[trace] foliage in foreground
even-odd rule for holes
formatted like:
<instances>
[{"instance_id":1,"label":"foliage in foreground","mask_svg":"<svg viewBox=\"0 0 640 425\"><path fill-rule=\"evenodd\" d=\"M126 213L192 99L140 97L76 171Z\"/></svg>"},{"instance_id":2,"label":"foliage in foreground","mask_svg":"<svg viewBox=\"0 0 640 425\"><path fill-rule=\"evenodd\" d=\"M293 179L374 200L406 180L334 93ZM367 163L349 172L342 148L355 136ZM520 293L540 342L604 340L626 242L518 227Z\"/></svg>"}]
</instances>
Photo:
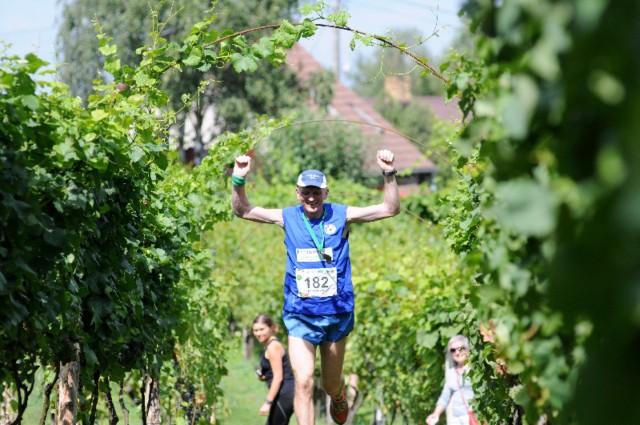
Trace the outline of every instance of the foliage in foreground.
<instances>
[{"instance_id":1,"label":"foliage in foreground","mask_svg":"<svg viewBox=\"0 0 640 425\"><path fill-rule=\"evenodd\" d=\"M449 94L459 95L462 111L474 114L456 147L463 176L459 191L447 199L455 208L445 226L452 245L474 272L479 288L472 304L484 325L476 339L485 341L476 378L480 410L494 423L504 416L506 398L516 401L524 410L527 423L534 423L543 415L552 423L587 424L624 422L629 418L627 409L640 398L635 382L640 373L637 364L629 364L628 357L639 350L638 297L637 258L639 236L638 167L640 126L638 120L640 60L630 45L619 42L640 29L636 18L640 5L627 6L616 2L537 1L533 2L506 1L501 3L468 0L464 8L480 38L476 47L477 61L461 58L452 74Z\"/></svg>"},{"instance_id":2,"label":"foliage in foreground","mask_svg":"<svg viewBox=\"0 0 640 425\"><path fill-rule=\"evenodd\" d=\"M57 370L59 363L81 362L82 398L95 408L99 385L123 381L130 371L152 372L173 356L176 344L192 345L195 332L206 332L209 345L222 348L222 335L211 328L226 316L224 300L211 304L211 299L196 297L203 281L210 282L209 252L200 240L201 225L225 218L226 212L211 210L205 215L192 214L200 209L196 198L184 198L180 181L189 179L184 169L170 164L166 143L158 137L157 117L143 109L144 96L121 97L117 91L107 92L85 110L59 83L37 83L32 77L44 63L30 54L25 60L3 58L1 76L3 96L0 106L3 119L1 134L2 182L2 318L3 328L0 339L2 382L14 384L23 410L28 400L37 370L41 367ZM207 363L208 372L219 377L224 371L223 360ZM220 394L210 385L205 392L212 402ZM194 327L193 316L204 317L201 329ZM216 294L215 284L208 284L208 291Z\"/></svg>"}]
</instances>

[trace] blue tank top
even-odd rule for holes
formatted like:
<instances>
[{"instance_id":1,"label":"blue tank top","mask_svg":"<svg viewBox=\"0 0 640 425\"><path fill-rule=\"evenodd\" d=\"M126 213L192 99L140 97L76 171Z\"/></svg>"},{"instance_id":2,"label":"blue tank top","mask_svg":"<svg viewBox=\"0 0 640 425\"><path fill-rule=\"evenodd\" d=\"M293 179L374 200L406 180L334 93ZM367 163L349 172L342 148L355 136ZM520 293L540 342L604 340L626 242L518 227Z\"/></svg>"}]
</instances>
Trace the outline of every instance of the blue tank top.
<instances>
[{"instance_id":1,"label":"blue tank top","mask_svg":"<svg viewBox=\"0 0 640 425\"><path fill-rule=\"evenodd\" d=\"M283 209L283 216L285 235L284 241L287 251L286 270L284 282L284 311L312 315L323 315L352 312L354 308L354 300L348 238L348 234L343 235L346 224L346 205L324 203L325 213L323 219L307 220L320 245L324 234L324 254L330 257L330 261L319 254L316 246L303 217L303 209L301 205Z\"/></svg>"}]
</instances>

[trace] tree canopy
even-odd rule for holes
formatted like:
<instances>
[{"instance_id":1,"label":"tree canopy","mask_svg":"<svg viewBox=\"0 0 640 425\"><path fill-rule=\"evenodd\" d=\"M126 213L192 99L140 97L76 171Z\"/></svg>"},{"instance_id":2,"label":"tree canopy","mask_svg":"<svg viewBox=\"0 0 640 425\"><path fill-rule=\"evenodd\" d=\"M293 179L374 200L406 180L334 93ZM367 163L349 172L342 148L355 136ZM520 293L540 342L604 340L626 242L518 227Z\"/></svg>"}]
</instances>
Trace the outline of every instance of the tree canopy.
<instances>
[{"instance_id":1,"label":"tree canopy","mask_svg":"<svg viewBox=\"0 0 640 425\"><path fill-rule=\"evenodd\" d=\"M104 57L98 50L97 28L112 38L119 49L119 57L123 64L134 66L142 61L138 48L150 43L157 43L150 34L155 31L170 43L185 39L195 23L201 21L203 15L210 15L207 21L208 26L219 34L227 34L234 29L248 29L279 22L292 16L297 0L247 1L220 0L214 3L208 0L181 0L176 2L136 0L74 0L64 3L61 23L58 35L58 44L63 64L60 70L61 79L71 87L71 91L85 100L91 92L94 79L108 80L111 76L103 70ZM253 123L256 116L266 114L277 116L281 108L294 106L297 102L296 81L293 75L284 68L274 67L261 67L250 75L238 72L221 61L219 65L185 69L180 73L165 75L161 81L161 87L168 93L170 106L179 113L180 122L174 134L181 148L189 137L190 143L185 147L194 149L193 155L200 157L206 154L206 145L210 140L204 140L203 126L206 109L213 105L215 125L211 139L227 130L237 131ZM184 106L184 97L199 92L199 98ZM189 120L195 134L187 135L184 120ZM248 42L258 39L261 34L247 33Z\"/></svg>"}]
</instances>

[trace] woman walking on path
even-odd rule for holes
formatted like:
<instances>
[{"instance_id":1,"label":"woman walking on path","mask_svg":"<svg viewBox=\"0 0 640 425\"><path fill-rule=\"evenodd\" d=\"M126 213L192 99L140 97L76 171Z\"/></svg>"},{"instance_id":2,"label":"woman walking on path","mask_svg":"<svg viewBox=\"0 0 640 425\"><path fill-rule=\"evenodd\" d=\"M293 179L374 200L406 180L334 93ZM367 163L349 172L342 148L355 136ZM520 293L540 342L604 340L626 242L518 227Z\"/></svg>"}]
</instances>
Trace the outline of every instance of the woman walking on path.
<instances>
[{"instance_id":1,"label":"woman walking on path","mask_svg":"<svg viewBox=\"0 0 640 425\"><path fill-rule=\"evenodd\" d=\"M443 389L434 410L426 419L427 425L433 425L437 423L441 414L447 409L447 425L470 425L470 416L472 412L469 404L474 395L469 377L467 377L468 366L467 362L470 350L469 341L464 335L455 335L448 341L448 349L446 353L446 360L445 381Z\"/></svg>"},{"instance_id":2,"label":"woman walking on path","mask_svg":"<svg viewBox=\"0 0 640 425\"><path fill-rule=\"evenodd\" d=\"M287 353L283 345L275 335L276 328L271 318L264 314L260 314L253 320L253 333L256 338L265 348L261 356L259 374L260 380L266 381L268 392L265 400L260 409L259 414L268 417L266 425L288 425L294 411L293 403L294 395L294 378Z\"/></svg>"}]
</instances>

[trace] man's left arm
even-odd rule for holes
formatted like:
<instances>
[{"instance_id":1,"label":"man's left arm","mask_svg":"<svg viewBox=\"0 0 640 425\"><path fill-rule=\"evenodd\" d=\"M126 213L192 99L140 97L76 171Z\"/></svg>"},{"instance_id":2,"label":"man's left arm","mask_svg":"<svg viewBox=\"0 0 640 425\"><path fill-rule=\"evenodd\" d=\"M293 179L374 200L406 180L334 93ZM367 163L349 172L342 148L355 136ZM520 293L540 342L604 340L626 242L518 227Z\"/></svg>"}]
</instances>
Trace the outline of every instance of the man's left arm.
<instances>
[{"instance_id":1,"label":"man's left arm","mask_svg":"<svg viewBox=\"0 0 640 425\"><path fill-rule=\"evenodd\" d=\"M358 223L375 221L395 216L400 213L400 200L396 178L395 176L394 155L391 151L385 150L380 150L377 154L377 161L383 173L384 182L383 193L384 198L382 203L365 207L355 207L349 206L347 209L347 223Z\"/></svg>"}]
</instances>

